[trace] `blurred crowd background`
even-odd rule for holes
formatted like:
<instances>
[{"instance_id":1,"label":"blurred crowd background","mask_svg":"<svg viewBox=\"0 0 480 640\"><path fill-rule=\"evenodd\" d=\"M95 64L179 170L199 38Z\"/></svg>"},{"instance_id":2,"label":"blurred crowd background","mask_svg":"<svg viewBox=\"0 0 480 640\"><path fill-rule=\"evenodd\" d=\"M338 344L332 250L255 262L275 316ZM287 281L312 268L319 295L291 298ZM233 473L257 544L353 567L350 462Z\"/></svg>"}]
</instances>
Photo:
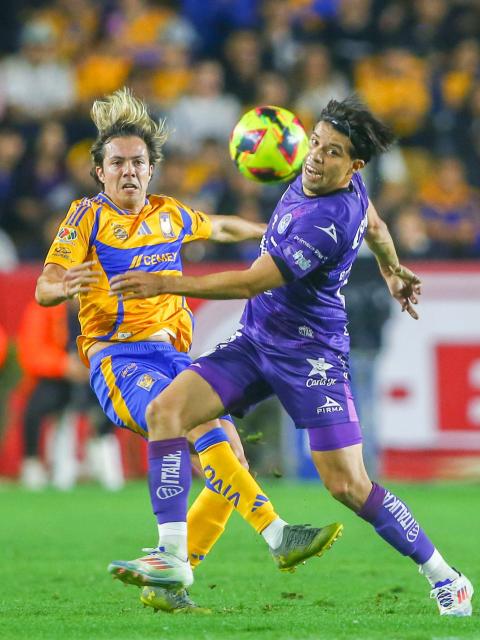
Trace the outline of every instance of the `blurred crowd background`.
<instances>
[{"instance_id":1,"label":"blurred crowd background","mask_svg":"<svg viewBox=\"0 0 480 640\"><path fill-rule=\"evenodd\" d=\"M394 234L403 258L466 259L480 257L480 1L474 0L52 0L3 0L0 30L0 267L6 270L19 262L43 260L55 228L72 199L95 193L96 189L89 175L89 147L95 134L88 114L93 100L125 85L147 100L155 116L166 118L171 134L164 160L150 190L170 194L206 212L236 213L249 219L268 220L281 188L256 185L239 176L227 156L228 135L241 113L255 105L272 103L295 111L309 130L328 100L357 92L378 115L391 124L398 137L398 146L366 172L371 194ZM189 246L187 260L252 259L257 246L217 247L206 245Z\"/></svg>"}]
</instances>

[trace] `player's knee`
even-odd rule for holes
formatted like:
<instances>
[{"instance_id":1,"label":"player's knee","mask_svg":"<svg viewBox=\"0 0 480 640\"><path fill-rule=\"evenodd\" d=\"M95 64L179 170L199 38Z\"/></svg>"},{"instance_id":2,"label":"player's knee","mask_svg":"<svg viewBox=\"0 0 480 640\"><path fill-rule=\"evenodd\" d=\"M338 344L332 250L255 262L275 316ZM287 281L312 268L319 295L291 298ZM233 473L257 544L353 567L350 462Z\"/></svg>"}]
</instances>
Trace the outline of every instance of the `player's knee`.
<instances>
[{"instance_id":1,"label":"player's knee","mask_svg":"<svg viewBox=\"0 0 480 640\"><path fill-rule=\"evenodd\" d=\"M367 479L365 483L364 478L355 478L343 476L324 481L326 487L329 492L335 499L356 512L361 508L371 488L371 482Z\"/></svg>"},{"instance_id":2,"label":"player's knee","mask_svg":"<svg viewBox=\"0 0 480 640\"><path fill-rule=\"evenodd\" d=\"M174 405L169 407L169 403L164 400L160 394L147 405L145 416L149 432L153 436L161 438L171 438L180 436L180 428Z\"/></svg>"},{"instance_id":3,"label":"player's knee","mask_svg":"<svg viewBox=\"0 0 480 640\"><path fill-rule=\"evenodd\" d=\"M325 486L334 499L340 502L350 508L355 508L356 504L355 493L355 483L348 478L340 477L325 481Z\"/></svg>"}]
</instances>

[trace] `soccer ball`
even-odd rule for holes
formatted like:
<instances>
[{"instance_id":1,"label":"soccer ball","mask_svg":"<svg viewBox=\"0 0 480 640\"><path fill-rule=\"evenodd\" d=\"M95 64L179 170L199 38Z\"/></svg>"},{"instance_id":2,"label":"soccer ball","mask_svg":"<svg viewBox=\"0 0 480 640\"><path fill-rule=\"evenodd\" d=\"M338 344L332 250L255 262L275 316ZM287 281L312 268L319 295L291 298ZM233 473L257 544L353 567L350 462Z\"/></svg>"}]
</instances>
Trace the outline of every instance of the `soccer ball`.
<instances>
[{"instance_id":1,"label":"soccer ball","mask_svg":"<svg viewBox=\"0 0 480 640\"><path fill-rule=\"evenodd\" d=\"M261 106L252 109L244 114L233 130L230 139L229 147L230 155L242 175L251 180L264 183L285 182L294 178L299 172L308 148L308 137L302 124L294 114L284 108L273 106Z\"/></svg>"}]
</instances>

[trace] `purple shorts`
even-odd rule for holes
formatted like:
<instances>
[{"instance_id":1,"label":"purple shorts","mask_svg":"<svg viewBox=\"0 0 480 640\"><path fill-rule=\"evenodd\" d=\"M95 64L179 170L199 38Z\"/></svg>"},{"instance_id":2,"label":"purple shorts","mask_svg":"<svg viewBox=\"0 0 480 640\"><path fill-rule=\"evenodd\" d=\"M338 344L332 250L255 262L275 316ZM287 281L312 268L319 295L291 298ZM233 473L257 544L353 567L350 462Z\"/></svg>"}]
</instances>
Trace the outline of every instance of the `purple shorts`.
<instances>
[{"instance_id":1,"label":"purple shorts","mask_svg":"<svg viewBox=\"0 0 480 640\"><path fill-rule=\"evenodd\" d=\"M360 443L363 439L350 387L344 358L340 358L332 352L312 345L311 350L265 352L245 336L237 332L236 337L228 343L222 343L212 352L196 360L190 368L207 381L220 397L225 408L234 415L241 417L253 406L275 393L297 427L308 429L312 449L317 451L337 449Z\"/></svg>"}]
</instances>

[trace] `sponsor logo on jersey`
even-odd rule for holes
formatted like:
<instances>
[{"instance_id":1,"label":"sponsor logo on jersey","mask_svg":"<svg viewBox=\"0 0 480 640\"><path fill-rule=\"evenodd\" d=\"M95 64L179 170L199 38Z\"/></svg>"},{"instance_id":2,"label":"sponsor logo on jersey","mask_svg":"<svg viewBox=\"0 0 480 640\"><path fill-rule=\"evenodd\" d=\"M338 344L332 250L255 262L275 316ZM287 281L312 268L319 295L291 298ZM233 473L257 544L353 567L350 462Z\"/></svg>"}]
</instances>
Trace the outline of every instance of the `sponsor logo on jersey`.
<instances>
[{"instance_id":1,"label":"sponsor logo on jersey","mask_svg":"<svg viewBox=\"0 0 480 640\"><path fill-rule=\"evenodd\" d=\"M313 359L307 358L307 361L312 368L309 373L305 385L308 388L320 386L333 386L337 381L337 379L328 377L326 372L334 366L332 365L323 358Z\"/></svg>"},{"instance_id":2,"label":"sponsor logo on jersey","mask_svg":"<svg viewBox=\"0 0 480 640\"><path fill-rule=\"evenodd\" d=\"M136 384L138 386L148 391L152 388L153 385L156 381L156 379L149 374L143 374L139 379Z\"/></svg>"},{"instance_id":3,"label":"sponsor logo on jersey","mask_svg":"<svg viewBox=\"0 0 480 640\"><path fill-rule=\"evenodd\" d=\"M309 327L304 325L298 327L298 334L304 337L313 338L314 336L313 330Z\"/></svg>"},{"instance_id":4,"label":"sponsor logo on jersey","mask_svg":"<svg viewBox=\"0 0 480 640\"><path fill-rule=\"evenodd\" d=\"M128 234L125 228L121 225L117 223L111 223L111 225L113 229L113 234L116 239L120 240L124 240L128 238Z\"/></svg>"},{"instance_id":5,"label":"sponsor logo on jersey","mask_svg":"<svg viewBox=\"0 0 480 640\"><path fill-rule=\"evenodd\" d=\"M73 243L77 238L77 232L74 228L66 226L62 226L59 230L57 234L57 238L64 243Z\"/></svg>"},{"instance_id":6,"label":"sponsor logo on jersey","mask_svg":"<svg viewBox=\"0 0 480 640\"><path fill-rule=\"evenodd\" d=\"M330 413L338 412L343 411L342 406L337 402L325 394L325 400L324 404L317 407L317 414Z\"/></svg>"},{"instance_id":7,"label":"sponsor logo on jersey","mask_svg":"<svg viewBox=\"0 0 480 640\"><path fill-rule=\"evenodd\" d=\"M337 234L335 226L333 222L329 227L323 227L315 225L313 226L316 228L322 231L328 235L333 239L336 244L337 242Z\"/></svg>"},{"instance_id":8,"label":"sponsor logo on jersey","mask_svg":"<svg viewBox=\"0 0 480 640\"><path fill-rule=\"evenodd\" d=\"M135 255L129 267L131 269L137 268L143 265L146 266L154 266L162 263L175 261L177 256L177 252L172 252L170 253L166 253L149 255L141 254Z\"/></svg>"},{"instance_id":9,"label":"sponsor logo on jersey","mask_svg":"<svg viewBox=\"0 0 480 640\"><path fill-rule=\"evenodd\" d=\"M404 530L406 534L406 537L409 542L413 542L417 539L419 532L419 526L415 519L406 506L401 500L387 490L383 502L383 507L390 512Z\"/></svg>"},{"instance_id":10,"label":"sponsor logo on jersey","mask_svg":"<svg viewBox=\"0 0 480 640\"><path fill-rule=\"evenodd\" d=\"M312 368L308 375L311 376L316 375L320 375L323 379L327 379L327 371L333 367L333 365L329 363L322 357L315 359L308 358L306 359L309 364Z\"/></svg>"},{"instance_id":11,"label":"sponsor logo on jersey","mask_svg":"<svg viewBox=\"0 0 480 640\"><path fill-rule=\"evenodd\" d=\"M316 248L313 245L303 238L295 234L294 239L295 240L300 243L307 247L319 260L322 264L328 260L327 256L325 256Z\"/></svg>"},{"instance_id":12,"label":"sponsor logo on jersey","mask_svg":"<svg viewBox=\"0 0 480 640\"><path fill-rule=\"evenodd\" d=\"M122 369L121 373L121 377L124 378L128 377L134 373L137 370L138 366L136 363L130 363Z\"/></svg>"},{"instance_id":13,"label":"sponsor logo on jersey","mask_svg":"<svg viewBox=\"0 0 480 640\"><path fill-rule=\"evenodd\" d=\"M366 213L359 226L355 235L352 246L352 249L356 249L359 246L361 238L366 229L368 225L368 214Z\"/></svg>"},{"instance_id":14,"label":"sponsor logo on jersey","mask_svg":"<svg viewBox=\"0 0 480 640\"><path fill-rule=\"evenodd\" d=\"M53 255L59 257L66 257L72 254L71 250L67 247L61 246L56 246L54 250Z\"/></svg>"},{"instance_id":15,"label":"sponsor logo on jersey","mask_svg":"<svg viewBox=\"0 0 480 640\"><path fill-rule=\"evenodd\" d=\"M159 213L160 221L160 228L162 235L166 238L174 238L175 236L172 225L170 213Z\"/></svg>"},{"instance_id":16,"label":"sponsor logo on jersey","mask_svg":"<svg viewBox=\"0 0 480 640\"><path fill-rule=\"evenodd\" d=\"M283 234L286 230L290 223L292 219L292 213L288 213L281 218L277 229L279 234Z\"/></svg>"},{"instance_id":17,"label":"sponsor logo on jersey","mask_svg":"<svg viewBox=\"0 0 480 640\"><path fill-rule=\"evenodd\" d=\"M140 226L140 227L137 232L137 235L140 236L152 235L152 232L146 221L143 221Z\"/></svg>"},{"instance_id":18,"label":"sponsor logo on jersey","mask_svg":"<svg viewBox=\"0 0 480 640\"><path fill-rule=\"evenodd\" d=\"M129 338L133 335L132 332L118 332L117 336L119 340L125 340Z\"/></svg>"},{"instance_id":19,"label":"sponsor logo on jersey","mask_svg":"<svg viewBox=\"0 0 480 640\"><path fill-rule=\"evenodd\" d=\"M295 263L301 270L306 271L311 267L311 261L304 256L302 250L298 250L293 254L293 258Z\"/></svg>"}]
</instances>

